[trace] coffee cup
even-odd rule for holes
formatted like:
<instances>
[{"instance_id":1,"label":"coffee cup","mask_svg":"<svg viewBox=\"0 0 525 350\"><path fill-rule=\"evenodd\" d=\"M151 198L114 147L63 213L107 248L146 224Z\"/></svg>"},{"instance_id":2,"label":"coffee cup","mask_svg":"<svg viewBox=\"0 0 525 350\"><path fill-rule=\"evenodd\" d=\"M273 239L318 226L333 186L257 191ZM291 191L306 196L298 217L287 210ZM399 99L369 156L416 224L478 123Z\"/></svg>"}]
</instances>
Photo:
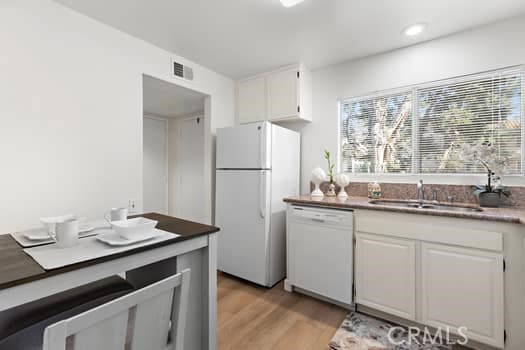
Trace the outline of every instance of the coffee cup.
<instances>
[{"instance_id":1,"label":"coffee cup","mask_svg":"<svg viewBox=\"0 0 525 350\"><path fill-rule=\"evenodd\" d=\"M105 220L110 223L114 221L118 221L127 220L128 213L128 209L126 208L112 208L109 212L104 215Z\"/></svg>"},{"instance_id":2,"label":"coffee cup","mask_svg":"<svg viewBox=\"0 0 525 350\"><path fill-rule=\"evenodd\" d=\"M79 235L79 221L76 219L69 219L61 222L57 222L55 228L54 238L58 246L62 248L72 247L78 243Z\"/></svg>"}]
</instances>

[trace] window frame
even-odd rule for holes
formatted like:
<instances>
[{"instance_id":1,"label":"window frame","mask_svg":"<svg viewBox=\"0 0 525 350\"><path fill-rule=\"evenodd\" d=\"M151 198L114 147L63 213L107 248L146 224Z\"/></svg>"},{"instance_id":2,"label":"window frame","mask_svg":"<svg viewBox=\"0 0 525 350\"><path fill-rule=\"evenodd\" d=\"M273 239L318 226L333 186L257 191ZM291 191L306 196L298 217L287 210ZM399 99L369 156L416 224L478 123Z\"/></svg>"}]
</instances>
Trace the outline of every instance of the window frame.
<instances>
[{"instance_id":1,"label":"window frame","mask_svg":"<svg viewBox=\"0 0 525 350\"><path fill-rule=\"evenodd\" d=\"M342 143L341 133L342 121L342 105L396 94L411 93L413 98L412 113L412 168L410 173L357 173L345 172L354 181L373 181L410 183L420 179L437 184L453 184L470 185L480 183L485 180L486 174L462 173L421 173L418 162L419 140L418 90L450 84L456 84L478 79L491 78L499 74L512 74L521 75L521 174L504 175L504 183L508 185L525 185L525 65L517 65L488 71L421 83L389 89L377 91L367 94L338 99L337 103L338 109L337 140L337 170L341 173L342 157L341 151Z\"/></svg>"}]
</instances>

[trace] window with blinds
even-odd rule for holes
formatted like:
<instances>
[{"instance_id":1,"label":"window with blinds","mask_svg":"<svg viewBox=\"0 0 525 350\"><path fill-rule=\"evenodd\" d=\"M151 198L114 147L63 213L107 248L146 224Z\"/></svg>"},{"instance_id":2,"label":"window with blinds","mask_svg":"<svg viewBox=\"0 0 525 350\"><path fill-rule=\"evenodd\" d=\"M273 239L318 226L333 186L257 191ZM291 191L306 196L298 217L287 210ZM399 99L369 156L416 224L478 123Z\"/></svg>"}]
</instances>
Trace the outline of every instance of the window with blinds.
<instances>
[{"instance_id":1,"label":"window with blinds","mask_svg":"<svg viewBox=\"0 0 525 350\"><path fill-rule=\"evenodd\" d=\"M346 100L341 103L340 163L341 171L353 173L381 173L476 174L485 172L479 162L464 160L461 154L462 146L475 144L487 141L495 146L499 155L507 159L506 174L522 174L523 125L522 121L524 117L522 92L523 82L523 70L506 70L417 86L398 93L387 93L365 98Z\"/></svg>"},{"instance_id":2,"label":"window with blinds","mask_svg":"<svg viewBox=\"0 0 525 350\"><path fill-rule=\"evenodd\" d=\"M346 172L359 173L409 173L412 169L412 131L413 109L413 97L410 91L399 93L342 103L341 148L341 170Z\"/></svg>"}]
</instances>

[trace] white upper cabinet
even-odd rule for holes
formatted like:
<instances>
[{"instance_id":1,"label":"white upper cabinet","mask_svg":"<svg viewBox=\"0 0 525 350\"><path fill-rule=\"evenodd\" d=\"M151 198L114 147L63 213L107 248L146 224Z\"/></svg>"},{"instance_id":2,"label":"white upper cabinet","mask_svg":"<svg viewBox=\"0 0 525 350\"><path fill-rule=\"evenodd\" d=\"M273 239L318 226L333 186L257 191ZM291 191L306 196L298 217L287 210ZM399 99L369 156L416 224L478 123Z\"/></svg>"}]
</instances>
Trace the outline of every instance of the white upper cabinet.
<instances>
[{"instance_id":1,"label":"white upper cabinet","mask_svg":"<svg viewBox=\"0 0 525 350\"><path fill-rule=\"evenodd\" d=\"M240 81L237 86L238 112L239 123L248 123L262 121L266 120L267 110L267 101L266 92L267 90L265 77L259 77Z\"/></svg>"},{"instance_id":2,"label":"white upper cabinet","mask_svg":"<svg viewBox=\"0 0 525 350\"><path fill-rule=\"evenodd\" d=\"M300 86L299 82L300 78L300 73L298 69L293 68L269 75L267 79L268 101L268 119L272 121L284 119L293 118L300 114L300 100L299 98Z\"/></svg>"},{"instance_id":3,"label":"white upper cabinet","mask_svg":"<svg viewBox=\"0 0 525 350\"><path fill-rule=\"evenodd\" d=\"M311 80L310 73L307 69L300 65L294 65L274 71L243 80L238 82L237 87L237 102L238 120L240 124L266 120L271 121L295 121L300 120L311 121Z\"/></svg>"}]
</instances>

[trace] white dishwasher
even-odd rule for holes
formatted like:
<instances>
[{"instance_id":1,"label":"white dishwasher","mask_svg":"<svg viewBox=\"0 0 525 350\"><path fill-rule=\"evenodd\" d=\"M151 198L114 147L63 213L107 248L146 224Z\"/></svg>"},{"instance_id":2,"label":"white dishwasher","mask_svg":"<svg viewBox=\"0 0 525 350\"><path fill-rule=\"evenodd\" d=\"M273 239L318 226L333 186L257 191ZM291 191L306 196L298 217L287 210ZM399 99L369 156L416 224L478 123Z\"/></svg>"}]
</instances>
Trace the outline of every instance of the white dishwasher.
<instances>
[{"instance_id":1,"label":"white dishwasher","mask_svg":"<svg viewBox=\"0 0 525 350\"><path fill-rule=\"evenodd\" d=\"M327 209L289 204L287 211L287 278L285 282L285 289L291 291L295 288L316 294L350 306L353 300L353 212L349 210Z\"/></svg>"}]
</instances>

